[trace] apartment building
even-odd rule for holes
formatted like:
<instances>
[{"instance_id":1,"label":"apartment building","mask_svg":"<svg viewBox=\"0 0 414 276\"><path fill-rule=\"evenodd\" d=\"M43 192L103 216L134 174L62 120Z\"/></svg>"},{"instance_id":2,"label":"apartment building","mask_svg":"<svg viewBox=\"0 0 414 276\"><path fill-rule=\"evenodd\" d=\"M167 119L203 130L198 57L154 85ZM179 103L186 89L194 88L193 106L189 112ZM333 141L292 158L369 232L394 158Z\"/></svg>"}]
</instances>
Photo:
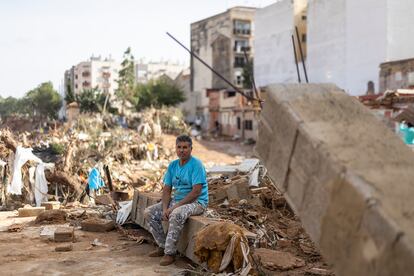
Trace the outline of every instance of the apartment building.
<instances>
[{"instance_id":1,"label":"apartment building","mask_svg":"<svg viewBox=\"0 0 414 276\"><path fill-rule=\"evenodd\" d=\"M231 8L224 12L196 22L191 24L191 50L220 74L235 85L241 88L243 84L243 68L247 62L244 54L245 50L250 60L254 53L252 45L254 33L254 19L256 8L238 6ZM208 131L217 120L220 123L225 121L227 112L220 107L218 111L219 117L209 118L215 114L211 109L209 94L213 91L227 91L231 94L235 93L234 89L196 59L191 57L191 83L190 87L196 98L196 115L202 118L202 128ZM225 107L226 110L231 110L237 107L236 103L232 103L234 105ZM234 126L237 122L234 120L230 120Z\"/></svg>"},{"instance_id":2,"label":"apartment building","mask_svg":"<svg viewBox=\"0 0 414 276\"><path fill-rule=\"evenodd\" d=\"M109 58L102 59L100 56L96 57L92 56L88 61L81 62L65 71L64 82L65 95L69 88L76 94L80 93L84 90L98 88L100 91L107 92L114 94L118 86L117 80L118 78L118 73L121 68L121 65L113 59Z\"/></svg>"},{"instance_id":3,"label":"apartment building","mask_svg":"<svg viewBox=\"0 0 414 276\"><path fill-rule=\"evenodd\" d=\"M409 59L414 57L414 39L412 27L414 23L414 18L411 13L414 9L414 1L410 0L294 0L282 0L257 11L255 37L255 74L258 85L263 86L271 83L298 82L293 52L291 35L295 34L294 27L298 26L306 58L306 66L310 82L323 83L334 83L351 95L362 95L368 92L382 92L379 84L380 64L386 62ZM303 82L304 74L300 63L301 76Z\"/></svg>"}]
</instances>

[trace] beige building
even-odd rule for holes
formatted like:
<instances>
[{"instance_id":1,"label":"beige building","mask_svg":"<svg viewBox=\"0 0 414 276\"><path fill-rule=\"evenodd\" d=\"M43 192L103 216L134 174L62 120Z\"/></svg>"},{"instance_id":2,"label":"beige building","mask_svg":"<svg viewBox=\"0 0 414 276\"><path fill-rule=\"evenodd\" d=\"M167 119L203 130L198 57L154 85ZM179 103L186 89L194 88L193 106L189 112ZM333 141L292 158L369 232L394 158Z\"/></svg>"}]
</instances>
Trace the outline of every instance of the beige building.
<instances>
[{"instance_id":1,"label":"beige building","mask_svg":"<svg viewBox=\"0 0 414 276\"><path fill-rule=\"evenodd\" d=\"M110 58L101 59L101 57L92 57L87 61L81 62L65 72L65 76L64 80L65 86L65 95L67 92L69 86L75 94L79 94L84 90L97 88L103 92L108 92L113 95L118 86L117 80L118 78L118 73L122 66L117 62Z\"/></svg>"},{"instance_id":2,"label":"beige building","mask_svg":"<svg viewBox=\"0 0 414 276\"><path fill-rule=\"evenodd\" d=\"M253 22L255 15L256 9L249 7L234 7L224 12L191 24L191 50L214 69L235 85L241 87L243 82L242 74L245 63L244 50L248 53L249 58L253 56L253 50L252 46L253 38ZM212 89L216 90L229 89L230 86L213 73L200 62L192 57L191 60L191 90L196 97L196 109L197 115L202 117L203 125L203 129L208 129L210 124L209 113L209 100L207 91Z\"/></svg>"},{"instance_id":3,"label":"beige building","mask_svg":"<svg viewBox=\"0 0 414 276\"><path fill-rule=\"evenodd\" d=\"M414 89L414 58L409 59L401 60L387 62L380 64L380 88L379 92L385 92L386 90L409 89Z\"/></svg>"},{"instance_id":4,"label":"beige building","mask_svg":"<svg viewBox=\"0 0 414 276\"><path fill-rule=\"evenodd\" d=\"M196 98L194 94L191 90L190 87L190 82L191 78L190 69L188 68L184 70L175 78L174 82L184 93L186 100L178 106L182 111L184 115L186 122L187 122L191 123L195 121L196 117Z\"/></svg>"}]
</instances>

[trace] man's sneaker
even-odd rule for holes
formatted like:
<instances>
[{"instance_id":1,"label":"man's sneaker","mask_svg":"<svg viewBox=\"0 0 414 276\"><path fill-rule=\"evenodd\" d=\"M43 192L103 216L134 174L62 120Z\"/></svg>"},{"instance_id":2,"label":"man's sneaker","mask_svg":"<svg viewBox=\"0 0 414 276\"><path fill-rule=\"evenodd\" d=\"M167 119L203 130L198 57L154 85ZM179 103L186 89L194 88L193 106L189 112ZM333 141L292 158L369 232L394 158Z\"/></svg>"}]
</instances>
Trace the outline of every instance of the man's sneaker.
<instances>
[{"instance_id":1,"label":"man's sneaker","mask_svg":"<svg viewBox=\"0 0 414 276\"><path fill-rule=\"evenodd\" d=\"M161 258L160 263L160 265L163 266L167 266L174 263L175 261L175 256L169 255L165 255Z\"/></svg>"},{"instance_id":2,"label":"man's sneaker","mask_svg":"<svg viewBox=\"0 0 414 276\"><path fill-rule=\"evenodd\" d=\"M160 257L164 256L164 249L160 247L157 247L157 249L151 252L150 252L148 256L151 257Z\"/></svg>"}]
</instances>

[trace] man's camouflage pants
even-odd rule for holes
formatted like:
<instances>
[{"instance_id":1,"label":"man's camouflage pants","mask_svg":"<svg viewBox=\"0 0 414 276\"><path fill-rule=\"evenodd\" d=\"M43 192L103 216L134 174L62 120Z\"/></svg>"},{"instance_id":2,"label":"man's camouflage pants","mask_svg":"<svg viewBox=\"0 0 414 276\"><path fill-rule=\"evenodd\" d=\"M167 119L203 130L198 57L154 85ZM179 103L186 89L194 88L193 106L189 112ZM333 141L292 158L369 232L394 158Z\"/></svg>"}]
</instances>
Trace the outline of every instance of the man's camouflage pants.
<instances>
[{"instance_id":1,"label":"man's camouflage pants","mask_svg":"<svg viewBox=\"0 0 414 276\"><path fill-rule=\"evenodd\" d=\"M146 222L149 227L149 231L150 231L159 247L164 248L164 253L167 255L175 255L177 250L177 242L179 238L187 218L193 215L200 215L205 211L205 207L198 203L192 203L183 205L173 210L169 216L168 229L167 236L164 232L162 225L162 202L161 202L145 208L145 214ZM174 203L172 200L169 205L169 209Z\"/></svg>"}]
</instances>

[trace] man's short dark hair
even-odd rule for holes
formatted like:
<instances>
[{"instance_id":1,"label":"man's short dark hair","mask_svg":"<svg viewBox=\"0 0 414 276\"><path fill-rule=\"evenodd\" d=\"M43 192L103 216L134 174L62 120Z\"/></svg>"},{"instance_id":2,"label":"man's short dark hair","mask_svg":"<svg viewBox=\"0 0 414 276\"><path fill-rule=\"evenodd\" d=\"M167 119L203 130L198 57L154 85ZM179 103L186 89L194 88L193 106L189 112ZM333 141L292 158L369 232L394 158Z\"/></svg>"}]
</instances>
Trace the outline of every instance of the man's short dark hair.
<instances>
[{"instance_id":1,"label":"man's short dark hair","mask_svg":"<svg viewBox=\"0 0 414 276\"><path fill-rule=\"evenodd\" d=\"M180 142L187 142L191 145L189 146L192 147L192 140L190 136L186 135L181 135L177 137L176 140L176 144L178 144Z\"/></svg>"}]
</instances>

